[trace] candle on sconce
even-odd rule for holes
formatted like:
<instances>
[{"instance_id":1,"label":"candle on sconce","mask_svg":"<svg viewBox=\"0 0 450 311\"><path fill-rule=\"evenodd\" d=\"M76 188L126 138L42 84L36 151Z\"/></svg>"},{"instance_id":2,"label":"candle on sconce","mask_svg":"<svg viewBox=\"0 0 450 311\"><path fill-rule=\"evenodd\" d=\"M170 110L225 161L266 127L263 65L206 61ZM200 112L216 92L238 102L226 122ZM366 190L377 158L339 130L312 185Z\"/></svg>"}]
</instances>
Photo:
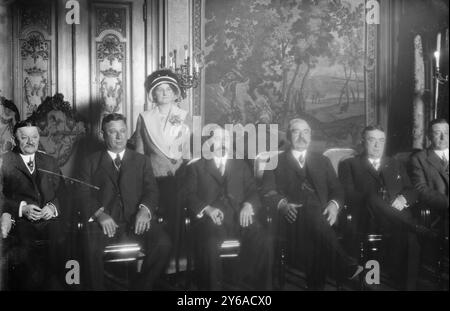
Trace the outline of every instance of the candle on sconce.
<instances>
[{"instance_id":1,"label":"candle on sconce","mask_svg":"<svg viewBox=\"0 0 450 311\"><path fill-rule=\"evenodd\" d=\"M176 69L177 55L177 51L175 48L173 52L174 54L174 69Z\"/></svg>"},{"instance_id":2,"label":"candle on sconce","mask_svg":"<svg viewBox=\"0 0 450 311\"><path fill-rule=\"evenodd\" d=\"M199 73L199 65L196 59L195 61L195 72Z\"/></svg>"},{"instance_id":3,"label":"candle on sconce","mask_svg":"<svg viewBox=\"0 0 450 311\"><path fill-rule=\"evenodd\" d=\"M439 51L440 53L441 47L441 33L439 32L437 36L437 51Z\"/></svg>"},{"instance_id":4,"label":"candle on sconce","mask_svg":"<svg viewBox=\"0 0 450 311\"><path fill-rule=\"evenodd\" d=\"M173 54L171 51L169 54L169 68L171 68L172 70L173 66Z\"/></svg>"},{"instance_id":5,"label":"candle on sconce","mask_svg":"<svg viewBox=\"0 0 450 311\"><path fill-rule=\"evenodd\" d=\"M439 51L435 51L434 54L434 55L436 62L436 68L439 69L440 65L440 53Z\"/></svg>"},{"instance_id":6,"label":"candle on sconce","mask_svg":"<svg viewBox=\"0 0 450 311\"><path fill-rule=\"evenodd\" d=\"M185 55L184 59L187 61L188 57L188 45L184 45Z\"/></svg>"},{"instance_id":7,"label":"candle on sconce","mask_svg":"<svg viewBox=\"0 0 450 311\"><path fill-rule=\"evenodd\" d=\"M436 68L439 69L440 65L440 59L441 41L441 33L439 32L437 36L437 48L434 54L434 56L436 60Z\"/></svg>"}]
</instances>

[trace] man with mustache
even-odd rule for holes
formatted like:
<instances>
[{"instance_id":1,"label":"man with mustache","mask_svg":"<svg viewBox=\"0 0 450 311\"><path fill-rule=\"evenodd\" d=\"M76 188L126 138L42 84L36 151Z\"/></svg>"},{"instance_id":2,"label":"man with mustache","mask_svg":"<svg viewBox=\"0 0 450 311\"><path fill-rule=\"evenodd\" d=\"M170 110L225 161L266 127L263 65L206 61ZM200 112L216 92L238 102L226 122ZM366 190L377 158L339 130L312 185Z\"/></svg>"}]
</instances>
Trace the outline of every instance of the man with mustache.
<instances>
[{"instance_id":1,"label":"man with mustache","mask_svg":"<svg viewBox=\"0 0 450 311\"><path fill-rule=\"evenodd\" d=\"M0 208L3 212L1 219L1 231L3 239L10 237L7 241L12 239L17 240L17 248L24 252L23 272L19 276L19 289L46 289L52 286L59 286L63 279L57 279L57 273L62 266L58 261L58 246L62 239L60 227L60 217L62 212L62 207L60 194L63 188L63 183L59 177L47 173L42 170L60 174L60 170L55 159L43 153L38 151L39 137L38 129L32 120L18 122L13 129L16 145L14 149L3 156L2 174L3 194L4 199ZM34 244L36 240L50 240L50 245L44 259L41 263L33 257ZM47 263L44 270L46 277L39 277L34 274L42 267L35 267L43 262Z\"/></svg>"},{"instance_id":2,"label":"man with mustache","mask_svg":"<svg viewBox=\"0 0 450 311\"><path fill-rule=\"evenodd\" d=\"M386 257L385 265L391 270L390 274L396 282L398 287L408 290L415 289L419 265L419 246L417 236L418 232L425 235L431 233L425 228L417 224L413 211L418 195L411 183L403 164L394 158L389 157L384 154L386 139L384 130L379 125L365 127L362 133L362 141L364 148L364 152L356 157L345 160L339 165L339 176L345 189L347 203L352 210L360 229L368 233L381 233L385 235Z\"/></svg>"},{"instance_id":3,"label":"man with mustache","mask_svg":"<svg viewBox=\"0 0 450 311\"><path fill-rule=\"evenodd\" d=\"M261 209L261 204L259 199L255 182L250 169L244 160L233 159L230 143L230 134L225 130L219 127L213 131L213 136L208 139L203 146L203 158L189 164L187 168L187 175L183 191L186 196L186 204L193 220L195 256L195 265L198 275L200 289L217 290L223 289L223 270L220 255L220 246L226 240L240 240L240 249L237 280L230 281L236 281L241 285L255 289L266 290L271 288L271 266L270 243L258 219ZM212 152L208 152L212 146Z\"/></svg>"},{"instance_id":4,"label":"man with mustache","mask_svg":"<svg viewBox=\"0 0 450 311\"><path fill-rule=\"evenodd\" d=\"M80 179L87 183L97 186L99 190L86 187L80 187L80 195L83 206L83 217L87 224L89 261L92 290L104 290L104 267L103 260L105 245L127 242L139 243L145 254L142 269L135 280L131 280L133 290L153 290L156 281L163 271L168 261L171 244L169 237L157 221L156 213L158 209L158 190L153 171L150 158L126 148L127 138L127 130L126 119L122 114L112 113L103 118L101 126L106 148L87 157L82 166Z\"/></svg>"},{"instance_id":5,"label":"man with mustache","mask_svg":"<svg viewBox=\"0 0 450 311\"><path fill-rule=\"evenodd\" d=\"M290 144L290 148L278 155L278 166L273 170L265 170L263 177L262 193L265 203L279 215L279 230L286 228L286 236L288 245L294 246L294 252L302 250L306 257L306 271L308 288L313 290L324 289L327 268L332 264L331 258L337 255L337 262L347 278L351 279L356 277L363 269L357 262L349 257L341 246L332 227L336 222L339 210L344 203L344 193L329 159L320 154L312 152L309 148L311 141L311 128L305 120L299 119L294 119L289 122L287 138Z\"/></svg>"}]
</instances>

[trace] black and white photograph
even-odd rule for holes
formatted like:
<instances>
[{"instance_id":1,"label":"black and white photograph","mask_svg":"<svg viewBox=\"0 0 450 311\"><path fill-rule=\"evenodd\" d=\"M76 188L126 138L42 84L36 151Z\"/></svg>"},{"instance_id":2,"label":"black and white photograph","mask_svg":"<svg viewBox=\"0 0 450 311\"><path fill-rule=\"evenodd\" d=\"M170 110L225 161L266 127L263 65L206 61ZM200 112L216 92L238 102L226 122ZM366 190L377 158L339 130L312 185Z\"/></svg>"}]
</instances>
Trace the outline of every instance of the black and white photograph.
<instances>
[{"instance_id":1,"label":"black and white photograph","mask_svg":"<svg viewBox=\"0 0 450 311\"><path fill-rule=\"evenodd\" d=\"M138 291L173 292L164 305L175 307L273 307L281 301L277 295L295 296L298 292L360 292L449 291L449 80L449 0L0 0L0 292L51 292Z\"/></svg>"}]
</instances>

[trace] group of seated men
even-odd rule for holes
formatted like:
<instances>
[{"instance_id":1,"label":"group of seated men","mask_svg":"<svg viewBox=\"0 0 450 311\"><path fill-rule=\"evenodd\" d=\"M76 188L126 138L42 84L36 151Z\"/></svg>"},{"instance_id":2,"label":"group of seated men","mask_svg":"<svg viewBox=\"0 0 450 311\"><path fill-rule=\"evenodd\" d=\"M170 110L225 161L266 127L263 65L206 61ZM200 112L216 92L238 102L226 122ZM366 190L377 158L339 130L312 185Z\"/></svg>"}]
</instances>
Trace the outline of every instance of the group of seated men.
<instances>
[{"instance_id":1,"label":"group of seated men","mask_svg":"<svg viewBox=\"0 0 450 311\"><path fill-rule=\"evenodd\" d=\"M409 172L403 163L384 154L386 134L379 126L367 126L362 133L363 154L340 162L338 178L329 158L310 150L312 130L305 120L295 118L289 122L287 133L289 147L279 154L276 169L264 171L260 188L256 183L249 165L243 160L233 158L229 143L229 133L222 129L211 137L210 143L222 148L215 148L212 159L202 158L189 164L181 193L192 220L194 263L199 289L219 290L223 288L224 274L220 253L224 240L234 239L240 242L239 260L235 266L236 282L252 289L267 290L272 289L272 271L274 256L274 240L267 230L262 216L269 212L277 216L277 225L286 229L286 238L295 249L302 249L306 256L305 267L308 289L320 289L324 288L327 268L335 264L348 279L353 279L364 270L361 264L344 249L334 229L344 205L349 206L360 227L367 232L374 230L389 234L393 272L402 289L415 289L419 265L421 239L436 239L441 233L420 224L414 209L419 205L426 205L448 218L448 121L440 119L432 121L429 130L430 148L416 153L410 158ZM122 241L131 241L139 244L145 253L141 271L132 282L133 289L151 290L164 271L169 260L171 242L162 224L157 222L158 189L149 158L127 148L127 128L125 116L111 113L103 118L101 127L106 149L91 154L83 161L79 178L87 185L78 188L88 239L89 289L104 290L104 248L109 244ZM30 120L17 123L14 129L16 148L2 156L1 175L3 188L1 195L1 231L3 239L14 238L19 248L26 252L32 249L34 241L41 238L49 240L46 285L40 284L38 288L56 288L64 281L61 248L64 241L60 219L64 211L61 194L64 185L56 161L51 157L38 151L39 133L35 124ZM25 289L37 285L26 283L36 266L34 258L25 256L25 279L20 281Z\"/></svg>"}]
</instances>

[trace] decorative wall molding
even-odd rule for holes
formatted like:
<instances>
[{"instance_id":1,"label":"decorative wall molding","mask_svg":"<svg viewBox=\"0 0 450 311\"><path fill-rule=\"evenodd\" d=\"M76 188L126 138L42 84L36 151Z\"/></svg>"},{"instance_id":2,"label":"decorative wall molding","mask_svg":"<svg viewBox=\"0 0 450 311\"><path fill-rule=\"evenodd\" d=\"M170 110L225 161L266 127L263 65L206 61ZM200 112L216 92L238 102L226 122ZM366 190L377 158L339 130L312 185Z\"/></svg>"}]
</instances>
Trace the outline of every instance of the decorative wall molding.
<instances>
[{"instance_id":1,"label":"decorative wall molding","mask_svg":"<svg viewBox=\"0 0 450 311\"><path fill-rule=\"evenodd\" d=\"M52 33L51 8L51 1L44 0L39 2L35 1L31 1L23 5L21 10L20 19L20 32L23 33L26 29L30 27L42 29L44 31L49 35L53 34Z\"/></svg>"},{"instance_id":2,"label":"decorative wall molding","mask_svg":"<svg viewBox=\"0 0 450 311\"><path fill-rule=\"evenodd\" d=\"M50 86L51 81L50 48L51 42L44 39L44 35L39 32L35 31L30 33L25 40L20 40L20 51L22 63L22 68L21 73L23 80L23 104L22 108L26 117L32 114L47 96L51 93Z\"/></svg>"},{"instance_id":3,"label":"decorative wall molding","mask_svg":"<svg viewBox=\"0 0 450 311\"><path fill-rule=\"evenodd\" d=\"M103 39L99 45L98 43L97 50L97 57L99 61L103 61L106 59L108 60L111 66L112 66L115 59L119 62L122 62L125 56L125 44L121 43L118 37L114 35L106 35Z\"/></svg>"},{"instance_id":4,"label":"decorative wall molding","mask_svg":"<svg viewBox=\"0 0 450 311\"><path fill-rule=\"evenodd\" d=\"M126 24L127 24L126 17L126 10L122 8L97 7L95 13L98 20L96 30L96 35L99 36L103 31L108 30L114 30L120 33L124 37L126 37L126 33L127 29Z\"/></svg>"},{"instance_id":5,"label":"decorative wall molding","mask_svg":"<svg viewBox=\"0 0 450 311\"><path fill-rule=\"evenodd\" d=\"M46 97L52 93L53 89L55 75L55 50L56 40L54 36L54 3L49 0L43 0L38 3L21 1L15 7L15 15L17 27L14 28L14 41L16 60L15 80L16 82L14 100L19 106L22 118L27 118L36 110Z\"/></svg>"},{"instance_id":6,"label":"decorative wall molding","mask_svg":"<svg viewBox=\"0 0 450 311\"><path fill-rule=\"evenodd\" d=\"M129 51L131 42L130 29L131 17L129 4L123 3L115 3L93 2L92 7L94 13L92 17L92 36L94 50L92 55L95 66L95 73L94 80L96 81L93 93L94 98L93 105L97 105L96 111L100 110L100 122L104 114L114 113L112 112L127 114L127 80L131 78L128 71L131 65Z\"/></svg>"}]
</instances>

